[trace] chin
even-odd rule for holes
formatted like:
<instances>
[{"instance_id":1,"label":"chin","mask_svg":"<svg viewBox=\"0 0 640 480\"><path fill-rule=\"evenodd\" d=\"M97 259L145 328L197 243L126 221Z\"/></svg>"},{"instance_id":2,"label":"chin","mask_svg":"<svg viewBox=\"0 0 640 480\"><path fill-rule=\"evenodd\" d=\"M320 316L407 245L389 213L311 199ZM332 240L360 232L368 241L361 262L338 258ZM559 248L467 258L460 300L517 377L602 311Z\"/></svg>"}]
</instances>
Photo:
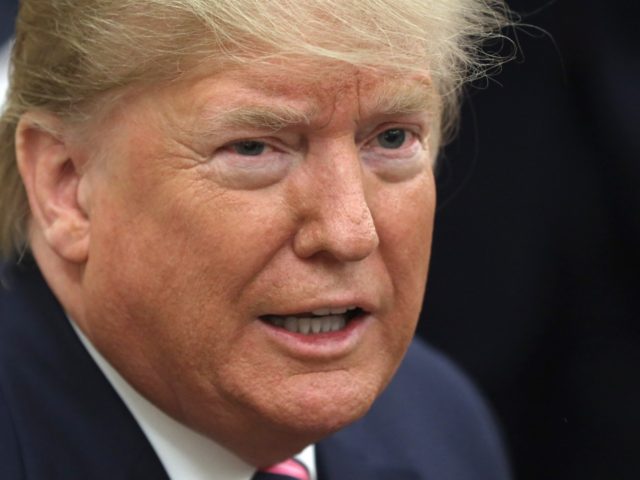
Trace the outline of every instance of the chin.
<instances>
[{"instance_id":1,"label":"chin","mask_svg":"<svg viewBox=\"0 0 640 480\"><path fill-rule=\"evenodd\" d=\"M294 432L298 435L312 437L314 442L352 423L365 415L379 394L383 386L380 381L367 381L366 377L356 378L344 371L303 376L311 378L296 378L285 393L286 400L274 408L272 403L260 413L266 418L271 418L276 427Z\"/></svg>"}]
</instances>

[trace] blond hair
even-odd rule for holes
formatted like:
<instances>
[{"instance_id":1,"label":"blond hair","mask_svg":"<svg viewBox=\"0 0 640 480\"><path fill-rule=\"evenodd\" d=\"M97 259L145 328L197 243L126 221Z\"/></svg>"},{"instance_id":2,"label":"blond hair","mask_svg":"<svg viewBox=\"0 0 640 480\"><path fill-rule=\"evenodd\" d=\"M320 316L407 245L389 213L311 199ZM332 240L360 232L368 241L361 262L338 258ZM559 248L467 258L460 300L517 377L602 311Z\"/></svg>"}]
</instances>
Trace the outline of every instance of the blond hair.
<instances>
[{"instance_id":1,"label":"blond hair","mask_svg":"<svg viewBox=\"0 0 640 480\"><path fill-rule=\"evenodd\" d=\"M29 213L26 195L16 167L14 136L18 119L29 110L49 111L68 121L87 115L105 93L138 83L170 81L201 61L243 62L272 61L276 59L327 59L356 66L430 75L442 102L444 131L453 123L461 85L466 81L480 77L500 59L483 52L481 46L488 39L498 38L506 18L502 0L22 0L17 24L8 97L0 123L0 256L8 256L27 245L26 228Z\"/></svg>"}]
</instances>

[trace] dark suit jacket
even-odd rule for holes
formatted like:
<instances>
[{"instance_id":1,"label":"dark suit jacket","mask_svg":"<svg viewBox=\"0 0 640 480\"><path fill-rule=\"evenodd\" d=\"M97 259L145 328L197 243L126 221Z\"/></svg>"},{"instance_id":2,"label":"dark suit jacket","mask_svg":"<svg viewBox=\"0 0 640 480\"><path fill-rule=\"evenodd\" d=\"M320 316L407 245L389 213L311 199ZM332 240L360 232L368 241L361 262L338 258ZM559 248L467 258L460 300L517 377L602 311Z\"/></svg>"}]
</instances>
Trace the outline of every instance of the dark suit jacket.
<instances>
[{"instance_id":1,"label":"dark suit jacket","mask_svg":"<svg viewBox=\"0 0 640 480\"><path fill-rule=\"evenodd\" d=\"M82 345L31 259L19 266L6 264L1 272L0 303L0 479L166 479L167 475L146 438L123 403ZM487 410L467 381L441 356L417 342L411 348L395 379L365 418L316 445L320 480L413 480L500 480L508 478L507 467L498 436Z\"/></svg>"}]
</instances>

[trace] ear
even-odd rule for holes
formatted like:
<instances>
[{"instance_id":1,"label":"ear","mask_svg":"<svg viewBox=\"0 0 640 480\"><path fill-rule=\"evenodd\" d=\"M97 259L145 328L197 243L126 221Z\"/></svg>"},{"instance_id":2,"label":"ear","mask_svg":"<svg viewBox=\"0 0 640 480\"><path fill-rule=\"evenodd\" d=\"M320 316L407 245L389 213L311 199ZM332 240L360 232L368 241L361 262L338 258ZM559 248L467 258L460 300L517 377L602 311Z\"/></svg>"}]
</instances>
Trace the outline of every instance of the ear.
<instances>
[{"instance_id":1,"label":"ear","mask_svg":"<svg viewBox=\"0 0 640 480\"><path fill-rule=\"evenodd\" d=\"M52 114L31 112L23 115L18 124L16 132L16 154L19 171L26 189L33 221L32 228L37 228L48 245L57 255L70 262L83 263L87 260L89 244L89 219L86 209L81 204L79 193L82 176L79 166L71 157L69 148L64 139L62 122Z\"/></svg>"}]
</instances>

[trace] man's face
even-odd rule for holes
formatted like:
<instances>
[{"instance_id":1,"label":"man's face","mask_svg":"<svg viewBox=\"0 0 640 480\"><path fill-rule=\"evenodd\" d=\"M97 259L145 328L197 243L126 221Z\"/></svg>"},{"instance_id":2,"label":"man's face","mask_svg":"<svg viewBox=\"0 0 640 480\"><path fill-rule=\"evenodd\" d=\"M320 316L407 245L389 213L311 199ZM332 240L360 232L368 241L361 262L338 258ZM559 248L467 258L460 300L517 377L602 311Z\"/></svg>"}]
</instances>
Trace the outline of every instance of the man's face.
<instances>
[{"instance_id":1,"label":"man's face","mask_svg":"<svg viewBox=\"0 0 640 480\"><path fill-rule=\"evenodd\" d=\"M83 318L78 320L94 343L134 386L170 414L237 451L250 432L258 438L281 435L312 441L360 417L390 380L410 341L420 309L428 264L435 199L429 136L435 117L427 110L428 86L414 79L376 76L351 69L312 81L308 75L279 75L275 71L247 67L129 94L109 116L93 128L93 139L77 148L90 161L82 188L86 188L91 226L90 252L83 279Z\"/></svg>"}]
</instances>

